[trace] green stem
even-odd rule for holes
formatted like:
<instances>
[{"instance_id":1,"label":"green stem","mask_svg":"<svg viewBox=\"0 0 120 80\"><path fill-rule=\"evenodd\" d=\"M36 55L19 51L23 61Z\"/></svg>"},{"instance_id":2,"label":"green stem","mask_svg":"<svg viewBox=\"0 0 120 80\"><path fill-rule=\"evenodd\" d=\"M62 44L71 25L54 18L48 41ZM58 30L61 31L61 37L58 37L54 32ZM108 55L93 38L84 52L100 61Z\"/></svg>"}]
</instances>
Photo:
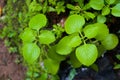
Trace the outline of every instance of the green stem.
<instances>
[{"instance_id":1,"label":"green stem","mask_svg":"<svg viewBox=\"0 0 120 80\"><path fill-rule=\"evenodd\" d=\"M79 33L81 37L84 44L86 44L85 39L84 41L84 37L80 31L79 32Z\"/></svg>"}]
</instances>

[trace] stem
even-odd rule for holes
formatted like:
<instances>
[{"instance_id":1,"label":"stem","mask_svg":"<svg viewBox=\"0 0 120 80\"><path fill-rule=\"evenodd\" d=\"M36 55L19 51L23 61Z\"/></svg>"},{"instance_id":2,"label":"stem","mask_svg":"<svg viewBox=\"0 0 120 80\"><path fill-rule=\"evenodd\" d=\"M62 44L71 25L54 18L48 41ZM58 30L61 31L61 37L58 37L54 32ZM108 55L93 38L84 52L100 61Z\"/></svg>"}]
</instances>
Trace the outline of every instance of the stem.
<instances>
[{"instance_id":1,"label":"stem","mask_svg":"<svg viewBox=\"0 0 120 80\"><path fill-rule=\"evenodd\" d=\"M80 31L79 32L79 33L81 37L84 44L86 44L85 39L84 41L84 37Z\"/></svg>"}]
</instances>

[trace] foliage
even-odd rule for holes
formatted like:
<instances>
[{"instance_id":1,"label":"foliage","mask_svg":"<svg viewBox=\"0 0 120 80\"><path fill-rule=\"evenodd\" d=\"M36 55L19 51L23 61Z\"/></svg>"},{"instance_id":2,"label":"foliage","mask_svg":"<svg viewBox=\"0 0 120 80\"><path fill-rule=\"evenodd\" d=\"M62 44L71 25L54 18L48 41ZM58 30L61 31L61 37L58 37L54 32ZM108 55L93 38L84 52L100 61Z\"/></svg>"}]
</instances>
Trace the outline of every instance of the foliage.
<instances>
[{"instance_id":1,"label":"foliage","mask_svg":"<svg viewBox=\"0 0 120 80\"><path fill-rule=\"evenodd\" d=\"M57 74L60 66L61 61L63 61L67 59L69 59L68 61L71 66L75 68L81 67L83 65L88 67L93 65L97 59L98 58L102 55L104 51L114 49L117 45L119 41L117 36L109 31L109 29L106 23L108 16L120 17L120 2L117 1L119 0L90 0L86 3L85 0L74 0L70 1L60 0L62 1L56 0L20 0L22 1L15 0L17 1L8 0L7 5L5 9L7 13L6 12L6 17L4 22L8 24L6 26L2 31L1 38L7 37L6 38L6 43L9 47L18 48L18 52L23 56L23 60L26 65L28 68L26 79L31 80L59 80L59 78ZM66 14L65 19L63 26L58 22L54 23L51 22L48 15L48 14L53 13L59 16L64 14L62 13ZM71 72L70 77L71 80L74 76L73 73L76 74L74 73L76 72ZM16 3L17 7L13 7L15 6ZM21 4L20 6L18 5ZM16 45L11 45L14 44Z\"/></svg>"}]
</instances>

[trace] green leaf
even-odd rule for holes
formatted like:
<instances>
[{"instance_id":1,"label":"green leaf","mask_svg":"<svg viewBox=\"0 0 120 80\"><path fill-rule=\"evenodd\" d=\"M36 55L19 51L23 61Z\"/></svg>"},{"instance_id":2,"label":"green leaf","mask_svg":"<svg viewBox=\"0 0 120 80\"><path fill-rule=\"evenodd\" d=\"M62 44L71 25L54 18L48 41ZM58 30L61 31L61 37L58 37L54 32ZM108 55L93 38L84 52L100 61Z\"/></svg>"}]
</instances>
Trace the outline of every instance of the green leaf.
<instances>
[{"instance_id":1,"label":"green leaf","mask_svg":"<svg viewBox=\"0 0 120 80\"><path fill-rule=\"evenodd\" d=\"M101 57L106 51L106 50L103 45L99 45L97 46L98 52L98 57Z\"/></svg>"},{"instance_id":2,"label":"green leaf","mask_svg":"<svg viewBox=\"0 0 120 80\"><path fill-rule=\"evenodd\" d=\"M80 45L82 42L80 37L79 34L75 33L68 36L69 40L68 38L69 41L65 43L68 43L68 46L72 48L72 47L76 47Z\"/></svg>"},{"instance_id":3,"label":"green leaf","mask_svg":"<svg viewBox=\"0 0 120 80\"><path fill-rule=\"evenodd\" d=\"M83 30L83 31L85 35L85 37L90 38L88 39L93 38L97 35L98 31L98 27L94 26L94 24L90 24L86 26L85 27Z\"/></svg>"},{"instance_id":4,"label":"green leaf","mask_svg":"<svg viewBox=\"0 0 120 80\"><path fill-rule=\"evenodd\" d=\"M42 10L42 8L40 4L36 2L36 0L35 0L30 3L30 0L25 2L27 2L28 8L29 8L29 12L35 12L35 11L39 11ZM30 3L30 4L29 3Z\"/></svg>"},{"instance_id":5,"label":"green leaf","mask_svg":"<svg viewBox=\"0 0 120 80\"><path fill-rule=\"evenodd\" d=\"M98 72L99 70L98 65L97 64L93 64L89 67L91 68L95 71Z\"/></svg>"},{"instance_id":6,"label":"green leaf","mask_svg":"<svg viewBox=\"0 0 120 80\"><path fill-rule=\"evenodd\" d=\"M75 69L72 69L72 71L71 69L67 79L69 80L73 80L76 75L76 73L77 73Z\"/></svg>"},{"instance_id":7,"label":"green leaf","mask_svg":"<svg viewBox=\"0 0 120 80\"><path fill-rule=\"evenodd\" d=\"M20 34L20 38L21 38L23 42L28 43L34 41L35 39L36 34L34 34L33 30L32 30L29 28L25 28L23 32Z\"/></svg>"},{"instance_id":8,"label":"green leaf","mask_svg":"<svg viewBox=\"0 0 120 80\"><path fill-rule=\"evenodd\" d=\"M72 48L68 46L69 43L68 42L70 41L68 36L66 36L62 38L56 46L56 52L61 55L67 55L71 53L72 49Z\"/></svg>"},{"instance_id":9,"label":"green leaf","mask_svg":"<svg viewBox=\"0 0 120 80\"><path fill-rule=\"evenodd\" d=\"M95 18L95 14L90 12L85 12L85 16L87 16L89 18L94 19Z\"/></svg>"},{"instance_id":10,"label":"green leaf","mask_svg":"<svg viewBox=\"0 0 120 80\"><path fill-rule=\"evenodd\" d=\"M111 12L113 16L118 17L120 17L120 3L116 4L112 9L112 12Z\"/></svg>"},{"instance_id":11,"label":"green leaf","mask_svg":"<svg viewBox=\"0 0 120 80\"><path fill-rule=\"evenodd\" d=\"M114 69L120 69L120 64L116 64L114 67Z\"/></svg>"},{"instance_id":12,"label":"green leaf","mask_svg":"<svg viewBox=\"0 0 120 80\"><path fill-rule=\"evenodd\" d=\"M75 6L71 4L67 4L67 8L73 10L75 10Z\"/></svg>"},{"instance_id":13,"label":"green leaf","mask_svg":"<svg viewBox=\"0 0 120 80\"><path fill-rule=\"evenodd\" d=\"M79 46L82 42L80 37L78 33L73 33L75 34L72 34L68 36L66 36L60 40L56 47L56 51L58 54L65 55L70 54L72 50L72 48Z\"/></svg>"},{"instance_id":14,"label":"green leaf","mask_svg":"<svg viewBox=\"0 0 120 80\"><path fill-rule=\"evenodd\" d=\"M39 36L39 42L42 44L49 44L55 41L55 35L51 32L53 31L46 30L42 30Z\"/></svg>"},{"instance_id":15,"label":"green leaf","mask_svg":"<svg viewBox=\"0 0 120 80\"><path fill-rule=\"evenodd\" d=\"M29 27L32 29L34 29L38 31L40 29L46 25L47 21L47 19L45 15L43 14L38 14L34 16L30 19L29 23Z\"/></svg>"},{"instance_id":16,"label":"green leaf","mask_svg":"<svg viewBox=\"0 0 120 80\"><path fill-rule=\"evenodd\" d=\"M40 80L47 80L48 76L48 74L46 73L42 73L39 79Z\"/></svg>"},{"instance_id":17,"label":"green leaf","mask_svg":"<svg viewBox=\"0 0 120 80\"><path fill-rule=\"evenodd\" d=\"M79 15L74 14L74 15L69 16L66 21L65 24L65 31L69 34L76 33L74 32L79 32L82 28L85 23L84 17L83 17Z\"/></svg>"},{"instance_id":18,"label":"green leaf","mask_svg":"<svg viewBox=\"0 0 120 80\"><path fill-rule=\"evenodd\" d=\"M45 59L44 62L45 69L46 69L48 73L50 73L54 75L58 73L56 72L58 72L60 63L50 59Z\"/></svg>"},{"instance_id":19,"label":"green leaf","mask_svg":"<svg viewBox=\"0 0 120 80\"><path fill-rule=\"evenodd\" d=\"M117 0L104 0L107 2L105 3L112 4Z\"/></svg>"},{"instance_id":20,"label":"green leaf","mask_svg":"<svg viewBox=\"0 0 120 80\"><path fill-rule=\"evenodd\" d=\"M106 36L103 40L102 42L101 40L102 45L106 48L104 49L111 50L116 47L119 41L117 36L114 34L110 34Z\"/></svg>"},{"instance_id":21,"label":"green leaf","mask_svg":"<svg viewBox=\"0 0 120 80\"><path fill-rule=\"evenodd\" d=\"M78 59L77 58L75 54L76 53L71 53L70 56L70 60L71 64L74 68L78 68L82 65Z\"/></svg>"},{"instance_id":22,"label":"green leaf","mask_svg":"<svg viewBox=\"0 0 120 80\"><path fill-rule=\"evenodd\" d=\"M47 54L50 59L51 57L51 59L59 62L65 60L66 58L66 56L60 55L56 53L56 46L51 47L48 51L48 54Z\"/></svg>"},{"instance_id":23,"label":"green leaf","mask_svg":"<svg viewBox=\"0 0 120 80\"><path fill-rule=\"evenodd\" d=\"M59 14L62 12L66 12L65 11L64 1L59 1L61 2L57 2L57 4L55 8L58 15Z\"/></svg>"},{"instance_id":24,"label":"green leaf","mask_svg":"<svg viewBox=\"0 0 120 80\"><path fill-rule=\"evenodd\" d=\"M104 4L104 0L90 0L90 2L89 2L91 7L96 10L101 10L103 8Z\"/></svg>"},{"instance_id":25,"label":"green leaf","mask_svg":"<svg viewBox=\"0 0 120 80\"><path fill-rule=\"evenodd\" d=\"M76 56L79 61L84 65L89 66L91 65L96 61L98 53L97 48L94 44L85 44L81 46L76 49Z\"/></svg>"},{"instance_id":26,"label":"green leaf","mask_svg":"<svg viewBox=\"0 0 120 80\"><path fill-rule=\"evenodd\" d=\"M95 38L99 40L103 40L109 33L109 29L108 29L107 25L106 25L102 23L95 23L94 26L97 26L99 31L98 32Z\"/></svg>"},{"instance_id":27,"label":"green leaf","mask_svg":"<svg viewBox=\"0 0 120 80\"><path fill-rule=\"evenodd\" d=\"M34 43L27 43L23 45L22 50L23 56L26 62L30 64L34 64L34 63L38 58L40 54L40 48Z\"/></svg>"},{"instance_id":28,"label":"green leaf","mask_svg":"<svg viewBox=\"0 0 120 80\"><path fill-rule=\"evenodd\" d=\"M105 23L106 21L106 17L102 15L98 15L97 18L97 22L100 23Z\"/></svg>"},{"instance_id":29,"label":"green leaf","mask_svg":"<svg viewBox=\"0 0 120 80\"><path fill-rule=\"evenodd\" d=\"M105 6L102 10L102 15L104 16L109 14L110 13L110 9L109 6Z\"/></svg>"},{"instance_id":30,"label":"green leaf","mask_svg":"<svg viewBox=\"0 0 120 80\"><path fill-rule=\"evenodd\" d=\"M116 56L119 61L120 59L120 54L117 54Z\"/></svg>"}]
</instances>

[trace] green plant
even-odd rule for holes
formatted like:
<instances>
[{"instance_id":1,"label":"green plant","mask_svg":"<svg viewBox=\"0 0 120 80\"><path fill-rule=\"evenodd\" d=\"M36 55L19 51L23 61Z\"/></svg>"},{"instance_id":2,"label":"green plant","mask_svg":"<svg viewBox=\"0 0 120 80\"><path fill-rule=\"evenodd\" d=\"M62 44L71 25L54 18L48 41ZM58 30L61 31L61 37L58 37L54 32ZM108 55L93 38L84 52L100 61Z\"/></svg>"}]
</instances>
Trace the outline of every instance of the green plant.
<instances>
[{"instance_id":1,"label":"green plant","mask_svg":"<svg viewBox=\"0 0 120 80\"><path fill-rule=\"evenodd\" d=\"M95 61L102 55L104 51L114 49L117 45L119 41L116 35L112 33L109 32L109 28L107 27L106 23L109 17L113 16L118 17L120 17L120 9L119 11L120 4L119 0L90 0L86 3L85 0L78 0L68 1L60 0L62 1L54 0L26 0L25 3L25 8L27 5L27 9L22 11L18 11L18 21L20 25L21 23L21 28L18 28L16 32L15 29L11 29L11 27L7 28L4 28L3 33L4 34L5 33L6 34L8 29L12 30L13 32L8 34L13 36L9 38L14 38L14 37L22 40L22 46L19 39L15 42L19 43L19 51L23 57L23 59L28 68L27 73L27 79L30 80L59 80L57 73L59 69L61 61L65 61L68 57L68 62L72 67L77 68L82 66L80 65L83 65L88 67L94 65ZM62 26L58 23L51 25L50 26L48 15L50 12L54 12L55 14L60 15L63 13L67 14L66 19L64 23L64 26ZM74 76L71 72L72 76L70 78L71 80ZM12 25L10 22L8 25ZM9 44L8 42L6 41L7 44ZM69 10L69 15L68 13Z\"/></svg>"}]
</instances>

